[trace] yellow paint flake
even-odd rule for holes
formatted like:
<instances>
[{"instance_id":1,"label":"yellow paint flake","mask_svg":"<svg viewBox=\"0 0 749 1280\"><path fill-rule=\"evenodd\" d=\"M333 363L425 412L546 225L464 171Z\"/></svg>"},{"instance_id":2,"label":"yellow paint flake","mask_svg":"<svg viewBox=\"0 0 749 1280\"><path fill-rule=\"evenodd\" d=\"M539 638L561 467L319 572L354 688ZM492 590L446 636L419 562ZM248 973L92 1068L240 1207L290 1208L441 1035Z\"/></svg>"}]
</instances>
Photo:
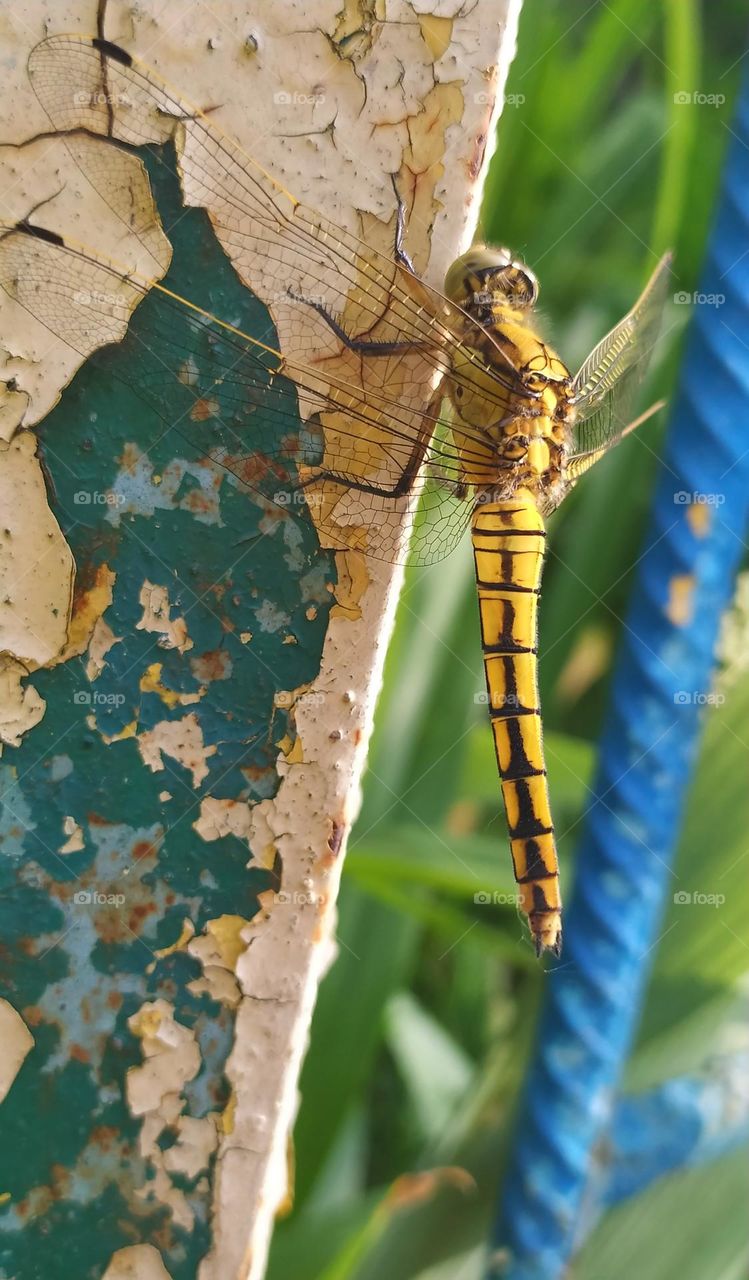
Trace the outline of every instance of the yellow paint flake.
<instances>
[{"instance_id":1,"label":"yellow paint flake","mask_svg":"<svg viewBox=\"0 0 749 1280\"><path fill-rule=\"evenodd\" d=\"M299 764L304 763L303 745L300 737L296 737L290 750L284 752L287 763L292 764Z\"/></svg>"},{"instance_id":2,"label":"yellow paint flake","mask_svg":"<svg viewBox=\"0 0 749 1280\"><path fill-rule=\"evenodd\" d=\"M242 644L246 644L250 643L253 637L253 633L250 631L244 631L239 633L239 638Z\"/></svg>"},{"instance_id":3,"label":"yellow paint flake","mask_svg":"<svg viewBox=\"0 0 749 1280\"><path fill-rule=\"evenodd\" d=\"M164 958L169 955L185 949L195 934L195 929L191 920L188 916L183 922L181 933L174 943L166 947L159 949L155 949L153 954L159 958Z\"/></svg>"},{"instance_id":4,"label":"yellow paint flake","mask_svg":"<svg viewBox=\"0 0 749 1280\"><path fill-rule=\"evenodd\" d=\"M330 610L330 617L344 617L350 621L358 621L362 616L360 601L369 584L370 580L365 558L358 553L351 551L336 552L337 576L337 583L334 590L336 603Z\"/></svg>"},{"instance_id":5,"label":"yellow paint flake","mask_svg":"<svg viewBox=\"0 0 749 1280\"><path fill-rule=\"evenodd\" d=\"M234 1128L237 1100L235 1092L232 1091L226 1106L221 1114L220 1121L222 1132L227 1135L232 1133Z\"/></svg>"},{"instance_id":6,"label":"yellow paint flake","mask_svg":"<svg viewBox=\"0 0 749 1280\"><path fill-rule=\"evenodd\" d=\"M150 665L141 677L139 685L141 691L147 693L154 693L162 700L167 707L172 708L178 705L191 705L199 702L206 692L204 686L196 692L181 692L172 690L165 686L161 680L163 664L157 662Z\"/></svg>"},{"instance_id":7,"label":"yellow paint flake","mask_svg":"<svg viewBox=\"0 0 749 1280\"><path fill-rule=\"evenodd\" d=\"M125 725L122 730L112 735L101 733L101 737L106 745L136 737L138 728L138 724L137 720L132 720ZM94 715L90 715L86 717L86 721L89 728L96 732L100 732Z\"/></svg>"},{"instance_id":8,"label":"yellow paint flake","mask_svg":"<svg viewBox=\"0 0 749 1280\"><path fill-rule=\"evenodd\" d=\"M691 621L693 614L693 598L696 581L693 574L685 574L683 575L676 575L670 580L668 600L665 609L666 615L675 626L685 626Z\"/></svg>"},{"instance_id":9,"label":"yellow paint flake","mask_svg":"<svg viewBox=\"0 0 749 1280\"><path fill-rule=\"evenodd\" d=\"M83 592L75 599L73 612L68 629L68 640L59 660L66 661L85 652L93 638L96 625L112 603L115 574L105 563L97 567L95 580L91 588Z\"/></svg>"},{"instance_id":10,"label":"yellow paint flake","mask_svg":"<svg viewBox=\"0 0 749 1280\"><path fill-rule=\"evenodd\" d=\"M296 740L286 733L282 739L278 740L275 744L286 758L289 757L294 747Z\"/></svg>"},{"instance_id":11,"label":"yellow paint flake","mask_svg":"<svg viewBox=\"0 0 749 1280\"><path fill-rule=\"evenodd\" d=\"M200 961L207 973L212 966L233 974L235 970L237 961L249 944L242 936L242 932L250 926L250 921L238 915L225 914L207 923L202 934L191 941L188 947L189 954Z\"/></svg>"},{"instance_id":12,"label":"yellow paint flake","mask_svg":"<svg viewBox=\"0 0 749 1280\"><path fill-rule=\"evenodd\" d=\"M419 16L419 22L423 39L434 61L443 57L450 44L452 38L453 22L448 18L443 18L427 13Z\"/></svg>"}]
</instances>

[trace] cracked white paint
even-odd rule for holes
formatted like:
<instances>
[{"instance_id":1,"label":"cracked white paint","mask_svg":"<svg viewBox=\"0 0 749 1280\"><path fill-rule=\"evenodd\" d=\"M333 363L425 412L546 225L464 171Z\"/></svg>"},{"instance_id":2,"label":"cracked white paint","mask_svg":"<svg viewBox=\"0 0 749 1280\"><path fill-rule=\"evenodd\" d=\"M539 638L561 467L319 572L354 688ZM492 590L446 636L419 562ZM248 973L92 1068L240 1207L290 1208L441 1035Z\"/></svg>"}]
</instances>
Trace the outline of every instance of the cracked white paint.
<instances>
[{"instance_id":1,"label":"cracked white paint","mask_svg":"<svg viewBox=\"0 0 749 1280\"><path fill-rule=\"evenodd\" d=\"M132 1114L142 1119L139 1141L140 1152L149 1163L154 1174L153 1181L141 1190L144 1197L154 1196L169 1207L176 1223L188 1230L194 1225L194 1215L186 1196L174 1182L174 1175L179 1174L194 1178L202 1171L207 1172L211 1155L217 1144L217 1125L212 1117L195 1118L181 1115L186 1101L181 1095L184 1086L198 1075L201 1065L200 1051L194 1032L176 1021L173 1010L166 1000L159 999L145 1004L127 1021L131 1031L141 1039L144 1061L141 1066L129 1068L127 1076L127 1101ZM177 1134L175 1145L163 1152L158 1141L166 1125L170 1126Z\"/></svg>"},{"instance_id":2,"label":"cracked white paint","mask_svg":"<svg viewBox=\"0 0 749 1280\"><path fill-rule=\"evenodd\" d=\"M0 1103L5 1099L27 1055L33 1047L34 1039L25 1023L13 1006L4 999L0 999Z\"/></svg>"},{"instance_id":3,"label":"cracked white paint","mask_svg":"<svg viewBox=\"0 0 749 1280\"><path fill-rule=\"evenodd\" d=\"M202 726L193 712L177 720L164 720L156 723L153 728L138 735L137 744L142 760L154 773L165 768L163 755L175 760L191 773L193 786L198 787L208 773L207 761L217 750L215 745L208 745L204 742Z\"/></svg>"},{"instance_id":4,"label":"cracked white paint","mask_svg":"<svg viewBox=\"0 0 749 1280\"><path fill-rule=\"evenodd\" d=\"M29 431L20 431L8 444L0 444L0 652L25 668L24 673L54 662L63 650L67 639L67 622L71 606L74 570L72 556L56 520L49 507L41 466L36 455L36 440ZM21 731L31 726L22 724Z\"/></svg>"},{"instance_id":5,"label":"cracked white paint","mask_svg":"<svg viewBox=\"0 0 749 1280\"><path fill-rule=\"evenodd\" d=\"M105 35L140 55L201 106L216 108L211 116L299 199L386 249L392 244L394 197L389 174L396 174L410 211L408 247L418 270L439 287L446 267L469 240L485 137L493 138L492 91L501 90L513 50L519 0L379 0L375 6L354 0L294 0L271 6L264 0L213 0L211 6L186 6L179 0L143 0L106 6ZM341 554L339 584L313 700L305 697L294 708L298 740L279 758L280 789L248 815L241 806L204 804L194 829L208 842L228 830L249 840L256 861L266 866L281 853L284 892L268 896L250 923L237 916L210 922L199 937L180 940L203 967L194 986L237 1008L236 1037L226 1071L234 1092L230 1117L224 1117L215 1171L212 1248L199 1269L200 1280L261 1280L275 1211L286 1195L286 1146L296 1107L297 1078L319 980L333 955L334 908L345 836L358 806L358 789L401 572ZM168 1004L145 1005L130 1026L143 1042L145 1062L129 1074L127 1099L143 1121L141 1144L157 1172L149 1187L185 1226L191 1211L171 1179L173 1161L200 1172L211 1152L210 1120L187 1125L180 1091L201 1067L198 1046L189 1030L176 1024ZM58 353L41 365L50 336L17 307L9 316L0 309L2 330L18 335L0 373L19 385L0 406L0 430L10 435L13 418L34 422L48 409L80 360ZM164 722L136 739L142 758L153 769L163 768L165 754L191 770L195 783L205 776L206 751L195 715ZM325 341L319 323L295 338L272 262L255 255L235 264L272 310L286 356ZM59 187L59 175L38 143L9 157L17 171L18 216ZM172 619L166 588L145 583L141 627L182 652L192 645L183 619ZM97 243L105 254L108 210L101 200L73 178L58 201L62 232L82 218L97 225ZM162 1280L166 1273L157 1251L138 1246L115 1254L104 1280ZM14 121L19 142L47 125L20 72L12 67L9 82L19 82ZM59 5L50 30L94 30L92 3ZM180 1150L166 1158L156 1143L165 1122L178 1125ZM94 631L88 657L97 675L113 637ZM47 4L30 0L29 46L42 36ZM273 629L284 621L258 613L258 626ZM337 56L334 42L350 35L345 56ZM133 200L137 178L132 172L123 199ZM207 192L195 189L186 196L202 204ZM39 592L47 608L62 597ZM167 253L154 230L157 251Z\"/></svg>"},{"instance_id":6,"label":"cracked white paint","mask_svg":"<svg viewBox=\"0 0 749 1280\"><path fill-rule=\"evenodd\" d=\"M137 629L162 636L159 644L166 649L176 649L182 653L192 648L193 643L188 634L186 620L182 617L171 618L171 608L168 591L165 587L152 584L147 579L140 590L139 601L143 609L143 615L136 625Z\"/></svg>"},{"instance_id":7,"label":"cracked white paint","mask_svg":"<svg viewBox=\"0 0 749 1280\"><path fill-rule=\"evenodd\" d=\"M0 442L0 551L0 653L24 666L21 675L72 657L82 650L67 643L77 628L72 612L74 572L73 557L51 512L33 434L22 428L32 426L48 413L84 359L51 335L50 331L0 289ZM3 66L2 137L14 145L0 146L0 181L3 193L2 216L9 221L26 217L32 208L44 203L44 216L81 240L82 213L97 229L97 246L116 257L123 252L123 224L115 211L148 205L150 197L140 165L128 159L111 208L72 164L62 140L43 136L27 143L26 139L50 127L26 79L26 58L31 47L53 29L95 29L95 4L59 4L52 18L43 2L28 4L21 46L17 32L8 45L12 52ZM45 705L32 689L21 693L12 685L8 701L0 700L0 725L12 725L2 740L16 745L43 715ZM167 268L171 250L157 222L144 225L151 253L147 256L133 236L125 237L128 261L143 268L155 258ZM111 637L99 632L88 676L93 679ZM123 285L123 298L132 305L132 293Z\"/></svg>"},{"instance_id":8,"label":"cracked white paint","mask_svg":"<svg viewBox=\"0 0 749 1280\"><path fill-rule=\"evenodd\" d=\"M58 852L63 855L73 853L82 850L85 846L83 831L80 825L71 814L64 818L63 825L63 831L67 838L63 845L58 847Z\"/></svg>"}]
</instances>

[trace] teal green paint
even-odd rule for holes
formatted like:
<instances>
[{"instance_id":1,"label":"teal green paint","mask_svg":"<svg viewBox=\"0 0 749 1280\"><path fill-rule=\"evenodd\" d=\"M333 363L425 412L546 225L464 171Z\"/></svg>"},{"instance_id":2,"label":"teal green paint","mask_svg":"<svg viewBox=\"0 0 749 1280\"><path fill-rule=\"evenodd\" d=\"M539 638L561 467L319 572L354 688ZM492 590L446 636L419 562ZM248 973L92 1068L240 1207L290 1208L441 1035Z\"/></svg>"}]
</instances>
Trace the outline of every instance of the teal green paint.
<instances>
[{"instance_id":1,"label":"teal green paint","mask_svg":"<svg viewBox=\"0 0 749 1280\"><path fill-rule=\"evenodd\" d=\"M184 1088L186 1116L221 1111L228 1097L223 1071L233 1036L233 1012L204 995L194 996L186 987L202 974L200 964L182 951L157 959L153 951L176 941L186 916L200 933L207 921L225 913L251 916L269 875L247 870L248 848L232 836L207 844L192 830L202 795L258 800L275 793L278 741L291 730L286 713L274 708L274 694L313 680L318 670L334 579L332 559L320 551L314 528L298 506L262 538L269 514L231 475L206 460L205 451L221 443L221 428L201 424L202 439L168 430L156 407L171 421L189 405L173 378L158 394L148 379L159 367L144 347L159 310L151 294L137 310L125 341L92 357L39 429L52 506L75 556L78 590L88 588L104 563L116 574L113 603L103 616L119 641L109 650L102 675L90 685L81 659L31 677L47 705L45 716L2 767L0 931L4 940L2 993L25 1018L36 1040L4 1104L4 1141L0 1157L0 1191L12 1193L0 1215L0 1274L32 1280L99 1280L114 1250L146 1240L159 1248L172 1280L189 1280L209 1245L209 1196L205 1179L179 1181L196 1221L192 1231L176 1228L162 1204L137 1195L153 1174L136 1149L142 1122L133 1119L124 1100L126 1070L142 1061L141 1044L126 1022L146 1001L163 998L173 1005L176 1021L192 1029L200 1047L202 1069ZM175 256L166 284L247 331L276 342L268 312L238 281L201 210L182 210L173 177L161 158L148 164ZM171 757L156 774L143 764L133 738L104 743L135 720L139 731L194 714L213 753L201 785ZM140 589L146 580L168 590L172 618L184 616L193 647L186 653L159 647L157 635L138 629ZM272 395L258 393L252 408L232 417L228 440L241 430L249 446L272 431ZM140 680L153 662L161 663L161 685L180 693L206 692L193 704L170 709L156 693L141 691ZM81 824L84 849L59 856L66 814ZM199 372L210 371L210 341L194 355ZM164 1129L159 1143L173 1145L176 1132ZM135 396L120 380L134 379L142 394ZM187 342L188 329L169 336Z\"/></svg>"}]
</instances>

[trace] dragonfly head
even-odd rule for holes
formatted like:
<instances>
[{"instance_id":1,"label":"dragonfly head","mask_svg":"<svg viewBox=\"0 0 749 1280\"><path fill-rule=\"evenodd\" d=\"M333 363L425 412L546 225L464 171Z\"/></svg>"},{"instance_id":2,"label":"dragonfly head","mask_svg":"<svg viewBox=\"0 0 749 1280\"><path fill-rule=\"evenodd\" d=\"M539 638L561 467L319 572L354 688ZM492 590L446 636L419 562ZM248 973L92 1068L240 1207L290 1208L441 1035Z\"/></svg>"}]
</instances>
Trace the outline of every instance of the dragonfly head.
<instances>
[{"instance_id":1,"label":"dragonfly head","mask_svg":"<svg viewBox=\"0 0 749 1280\"><path fill-rule=\"evenodd\" d=\"M445 279L445 293L450 300L471 313L484 313L498 302L521 311L530 309L535 305L540 290L535 274L522 262L513 258L509 249L476 244L451 265Z\"/></svg>"}]
</instances>

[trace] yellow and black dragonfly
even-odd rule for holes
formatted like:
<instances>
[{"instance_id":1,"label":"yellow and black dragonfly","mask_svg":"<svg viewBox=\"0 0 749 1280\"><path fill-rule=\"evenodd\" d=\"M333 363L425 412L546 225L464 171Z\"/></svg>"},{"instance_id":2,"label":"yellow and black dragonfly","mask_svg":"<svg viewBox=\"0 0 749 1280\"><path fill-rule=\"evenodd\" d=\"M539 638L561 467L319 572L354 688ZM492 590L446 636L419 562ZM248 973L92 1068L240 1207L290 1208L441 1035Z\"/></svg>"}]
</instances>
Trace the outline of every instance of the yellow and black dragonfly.
<instances>
[{"instance_id":1,"label":"yellow and black dragonfly","mask_svg":"<svg viewBox=\"0 0 749 1280\"><path fill-rule=\"evenodd\" d=\"M43 207L21 222L0 224L0 283L9 295L83 357L122 338L135 309L147 298L156 312L148 371L134 374L136 390L162 400L171 387L195 388L194 437L203 455L228 469L263 501L286 507L292 494L310 506L323 545L384 560L429 563L448 555L470 525L477 578L482 642L491 718L516 880L535 946L559 954L562 934L557 854L547 786L538 695L536 615L544 553L544 520L588 468L631 429L636 397L658 332L668 285L669 256L662 259L634 308L594 349L574 377L534 327L537 280L508 250L476 246L452 265L441 293L418 278L402 245L402 207L395 216L390 254L300 202L206 117L125 50L105 40L74 35L45 39L31 54L28 73L44 109L87 179L141 244L140 268L107 258L45 226ZM163 285L165 265L132 198L136 149L155 144L174 145L185 203L207 209L214 232L243 282L268 306L274 324L265 343ZM197 380L191 350L174 337L176 311L211 350L212 377L236 406L231 446L214 444L210 393Z\"/></svg>"}]
</instances>

